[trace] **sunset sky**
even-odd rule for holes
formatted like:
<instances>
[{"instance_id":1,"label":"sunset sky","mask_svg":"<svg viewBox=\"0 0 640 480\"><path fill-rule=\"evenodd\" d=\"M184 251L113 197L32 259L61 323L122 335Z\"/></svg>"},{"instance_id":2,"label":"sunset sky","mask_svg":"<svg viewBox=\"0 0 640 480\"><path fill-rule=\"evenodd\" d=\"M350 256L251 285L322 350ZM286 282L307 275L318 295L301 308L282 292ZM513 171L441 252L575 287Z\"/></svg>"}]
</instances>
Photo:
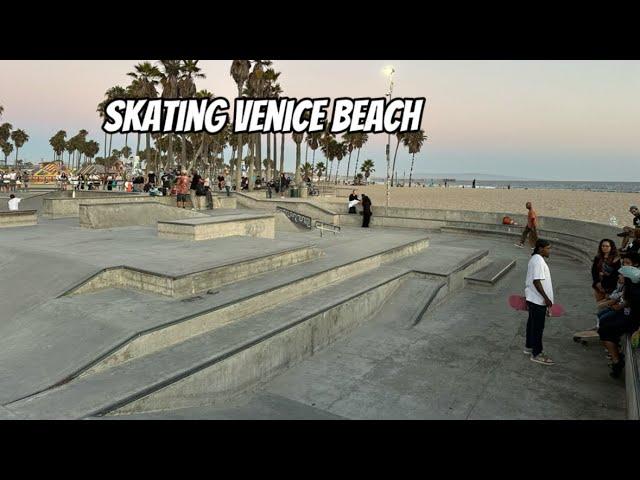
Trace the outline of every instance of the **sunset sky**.
<instances>
[{"instance_id":1,"label":"sunset sky","mask_svg":"<svg viewBox=\"0 0 640 480\"><path fill-rule=\"evenodd\" d=\"M496 174L535 179L624 181L640 181L638 165L640 142L637 131L640 125L640 61L281 61L275 60L274 69L283 72L279 80L287 97L379 97L388 91L388 81L381 71L389 63L396 68L394 96L428 98L422 125L429 138L416 160L416 172L477 173ZM20 151L20 158L35 163L53 158L48 139L60 128L71 136L84 127L102 147L104 136L96 109L106 90L115 85L126 86L131 78L126 75L138 61L51 61L0 61L0 103L5 110L0 122L8 122L30 134L30 140ZM197 81L197 87L231 99L235 98L236 86L229 74L231 61L203 61L199 62L208 78ZM362 151L360 159L373 158L379 175L384 173L384 147L387 135L374 135ZM402 147L398 153L399 175L409 169L410 157ZM289 136L285 156L287 169L291 170L295 161L294 145ZM113 149L124 146L124 136L114 136ZM135 148L135 139L129 139L129 145ZM318 152L316 161L323 158Z\"/></svg>"}]
</instances>

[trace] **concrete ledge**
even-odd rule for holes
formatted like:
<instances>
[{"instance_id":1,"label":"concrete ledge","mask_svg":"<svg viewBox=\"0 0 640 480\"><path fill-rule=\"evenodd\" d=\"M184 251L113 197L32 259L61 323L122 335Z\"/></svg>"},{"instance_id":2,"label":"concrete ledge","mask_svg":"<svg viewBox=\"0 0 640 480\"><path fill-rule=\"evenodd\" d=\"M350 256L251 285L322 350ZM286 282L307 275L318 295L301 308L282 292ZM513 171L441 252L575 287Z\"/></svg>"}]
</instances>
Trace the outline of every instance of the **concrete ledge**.
<instances>
[{"instance_id":1,"label":"concrete ledge","mask_svg":"<svg viewBox=\"0 0 640 480\"><path fill-rule=\"evenodd\" d=\"M197 241L213 239L239 235L274 239L275 235L275 215L237 214L232 215L210 216L203 218L198 218L174 221L159 221L157 225L159 237L173 239Z\"/></svg>"},{"instance_id":2,"label":"concrete ledge","mask_svg":"<svg viewBox=\"0 0 640 480\"><path fill-rule=\"evenodd\" d=\"M284 208L312 218L314 220L319 220L325 223L340 225L340 215L333 211L323 208L308 201L293 199L288 200L275 197L272 199L257 199L249 195L243 193L235 192L234 194L237 199L239 205L247 208L256 209L263 209L275 212L278 205Z\"/></svg>"},{"instance_id":3,"label":"concrete ledge","mask_svg":"<svg viewBox=\"0 0 640 480\"><path fill-rule=\"evenodd\" d=\"M509 259L494 259L485 267L464 278L469 282L488 286L492 286L494 285L515 266L517 260Z\"/></svg>"},{"instance_id":4,"label":"concrete ledge","mask_svg":"<svg viewBox=\"0 0 640 480\"><path fill-rule=\"evenodd\" d=\"M20 227L37 225L37 210L20 210L18 211L4 211L0 212L0 228Z\"/></svg>"},{"instance_id":5,"label":"concrete ledge","mask_svg":"<svg viewBox=\"0 0 640 480\"><path fill-rule=\"evenodd\" d=\"M114 204L143 203L154 202L166 205L176 206L176 197L155 197L147 195L135 194L91 194L87 193L77 195L75 199L68 196L47 195L43 200L42 209L42 215L47 218L57 219L56 218L78 217L80 204L86 205L107 204Z\"/></svg>"},{"instance_id":6,"label":"concrete ledge","mask_svg":"<svg viewBox=\"0 0 640 480\"><path fill-rule=\"evenodd\" d=\"M123 266L117 266L104 269L84 280L59 296L84 294L107 288L120 288L135 289L172 297L181 297L196 294L207 290L216 288L264 273L314 259L324 255L322 251L312 246L305 246L285 250L271 254L257 257L245 261L228 263L178 276L171 276L149 271Z\"/></svg>"},{"instance_id":7,"label":"concrete ledge","mask_svg":"<svg viewBox=\"0 0 640 480\"><path fill-rule=\"evenodd\" d=\"M152 201L140 202L112 203L86 204L82 203L79 206L79 225L84 228L103 229L128 226L156 225L157 221L166 221L193 218L209 218L208 215L181 208L175 207Z\"/></svg>"},{"instance_id":8,"label":"concrete ledge","mask_svg":"<svg viewBox=\"0 0 640 480\"><path fill-rule=\"evenodd\" d=\"M640 359L638 358L639 352L633 349L629 335L625 335L623 340L626 360L625 369L625 382L627 397L627 418L630 420L640 420Z\"/></svg>"}]
</instances>

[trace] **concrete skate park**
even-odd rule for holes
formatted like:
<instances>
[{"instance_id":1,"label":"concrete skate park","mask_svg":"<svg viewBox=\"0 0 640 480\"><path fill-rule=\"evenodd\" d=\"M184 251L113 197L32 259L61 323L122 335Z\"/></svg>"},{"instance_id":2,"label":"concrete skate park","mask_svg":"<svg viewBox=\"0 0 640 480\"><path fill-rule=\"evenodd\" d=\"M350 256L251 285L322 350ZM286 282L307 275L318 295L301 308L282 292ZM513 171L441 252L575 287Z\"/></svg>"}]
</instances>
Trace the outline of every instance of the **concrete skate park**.
<instances>
[{"instance_id":1,"label":"concrete skate park","mask_svg":"<svg viewBox=\"0 0 640 480\"><path fill-rule=\"evenodd\" d=\"M600 239L617 233L605 225L540 217L541 233L555 247L549 260L557 300L567 308L566 316L548 319L543 342L557 365L548 368L529 361L523 353L526 314L508 308L507 296L522 291L530 251L513 246L521 227L501 225L502 212L470 212L374 207L370 230L359 228L360 215L346 215L343 198L266 199L264 193L215 195L213 210L194 211L175 208L175 198L105 192L35 192L24 194L19 214L0 211L0 234L4 249L0 264L0 419L638 419L638 363L628 349L625 380L610 379L603 349L596 343L586 346L573 342L573 333L593 327L595 314L590 285L589 262Z\"/></svg>"}]
</instances>

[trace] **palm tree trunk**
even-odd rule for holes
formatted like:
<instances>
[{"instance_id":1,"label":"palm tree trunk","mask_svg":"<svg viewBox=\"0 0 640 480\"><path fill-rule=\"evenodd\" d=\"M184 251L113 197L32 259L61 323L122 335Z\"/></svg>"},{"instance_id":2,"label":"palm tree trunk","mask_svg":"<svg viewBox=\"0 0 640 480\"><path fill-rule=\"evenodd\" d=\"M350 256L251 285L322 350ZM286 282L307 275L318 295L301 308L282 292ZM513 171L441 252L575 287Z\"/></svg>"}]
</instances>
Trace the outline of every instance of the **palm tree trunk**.
<instances>
[{"instance_id":1,"label":"palm tree trunk","mask_svg":"<svg viewBox=\"0 0 640 480\"><path fill-rule=\"evenodd\" d=\"M315 168L315 155L316 149L313 149L312 154L312 163L313 161L312 168L312 175Z\"/></svg>"},{"instance_id":2,"label":"palm tree trunk","mask_svg":"<svg viewBox=\"0 0 640 480\"><path fill-rule=\"evenodd\" d=\"M260 133L257 133L256 135L257 157L258 176L262 179L263 175L262 174L262 138ZM265 172L265 176L266 178L266 174Z\"/></svg>"},{"instance_id":3,"label":"palm tree trunk","mask_svg":"<svg viewBox=\"0 0 640 480\"><path fill-rule=\"evenodd\" d=\"M412 156L412 160L410 172L409 183L409 187L411 187L412 179L412 174L414 165L415 153Z\"/></svg>"},{"instance_id":4,"label":"palm tree trunk","mask_svg":"<svg viewBox=\"0 0 640 480\"><path fill-rule=\"evenodd\" d=\"M284 172L284 143L285 137L284 133L282 133L281 140L280 160L280 167L281 173Z\"/></svg>"},{"instance_id":5,"label":"palm tree trunk","mask_svg":"<svg viewBox=\"0 0 640 480\"><path fill-rule=\"evenodd\" d=\"M392 166L392 175L395 170L396 160L397 153L400 141L400 140L397 136L397 143L394 155ZM392 179L391 186L394 186L393 181ZM396 182L397 184L397 179Z\"/></svg>"},{"instance_id":6,"label":"palm tree trunk","mask_svg":"<svg viewBox=\"0 0 640 480\"><path fill-rule=\"evenodd\" d=\"M267 140L267 157L268 163L267 161L266 177L267 181L272 178L271 171L271 138L270 134L266 134Z\"/></svg>"},{"instance_id":7,"label":"palm tree trunk","mask_svg":"<svg viewBox=\"0 0 640 480\"><path fill-rule=\"evenodd\" d=\"M168 156L167 160L170 167L172 168L174 167L173 146L173 140L172 135L170 132L168 135Z\"/></svg>"},{"instance_id":8,"label":"palm tree trunk","mask_svg":"<svg viewBox=\"0 0 640 480\"><path fill-rule=\"evenodd\" d=\"M113 134L110 134L109 139L109 143L108 154L109 158L111 156L112 148L112 142Z\"/></svg>"},{"instance_id":9,"label":"palm tree trunk","mask_svg":"<svg viewBox=\"0 0 640 480\"><path fill-rule=\"evenodd\" d=\"M301 144L298 142L296 142L296 159L295 182L297 187L300 187L301 181L300 167L301 157Z\"/></svg>"},{"instance_id":10,"label":"palm tree trunk","mask_svg":"<svg viewBox=\"0 0 640 480\"><path fill-rule=\"evenodd\" d=\"M351 157L352 153L350 150L349 155L347 167L346 178L348 183L349 178L350 162Z\"/></svg>"},{"instance_id":11,"label":"palm tree trunk","mask_svg":"<svg viewBox=\"0 0 640 480\"><path fill-rule=\"evenodd\" d=\"M305 142L306 146L305 147L305 164L308 163L308 154L309 144Z\"/></svg>"},{"instance_id":12,"label":"palm tree trunk","mask_svg":"<svg viewBox=\"0 0 640 480\"><path fill-rule=\"evenodd\" d=\"M358 166L359 160L360 148L358 148L357 158L356 161L354 173L354 184L358 173Z\"/></svg>"},{"instance_id":13,"label":"palm tree trunk","mask_svg":"<svg viewBox=\"0 0 640 480\"><path fill-rule=\"evenodd\" d=\"M187 168L188 163L187 162L186 138L185 134L181 134L182 149L181 152L181 161L183 168Z\"/></svg>"},{"instance_id":14,"label":"palm tree trunk","mask_svg":"<svg viewBox=\"0 0 640 480\"><path fill-rule=\"evenodd\" d=\"M148 171L150 164L151 166L150 151L150 132L146 132L146 149L145 158L147 167L146 170ZM154 166L154 171L157 177L158 172L157 171L157 164L155 168Z\"/></svg>"},{"instance_id":15,"label":"palm tree trunk","mask_svg":"<svg viewBox=\"0 0 640 480\"><path fill-rule=\"evenodd\" d=\"M255 147L254 138L252 134L248 136L249 141L248 146L248 156L249 160L248 171L248 191L253 191L253 183L254 185L253 179L255 163L254 151Z\"/></svg>"},{"instance_id":16,"label":"palm tree trunk","mask_svg":"<svg viewBox=\"0 0 640 480\"><path fill-rule=\"evenodd\" d=\"M16 145L16 157L15 164L17 165L18 158L18 154L19 148L17 144Z\"/></svg>"},{"instance_id":17,"label":"palm tree trunk","mask_svg":"<svg viewBox=\"0 0 640 480\"><path fill-rule=\"evenodd\" d=\"M107 157L107 132L105 131L104 149L104 154L105 160Z\"/></svg>"},{"instance_id":18,"label":"palm tree trunk","mask_svg":"<svg viewBox=\"0 0 640 480\"><path fill-rule=\"evenodd\" d=\"M136 152L136 156L139 157L139 152L140 140L141 134L139 133L138 132L137 137Z\"/></svg>"},{"instance_id":19,"label":"palm tree trunk","mask_svg":"<svg viewBox=\"0 0 640 480\"><path fill-rule=\"evenodd\" d=\"M278 168L278 162L277 164L278 159L277 150L277 135L275 132L273 135L273 151L274 171L275 169L273 178L275 179L275 178L279 177L280 173L281 173Z\"/></svg>"}]
</instances>

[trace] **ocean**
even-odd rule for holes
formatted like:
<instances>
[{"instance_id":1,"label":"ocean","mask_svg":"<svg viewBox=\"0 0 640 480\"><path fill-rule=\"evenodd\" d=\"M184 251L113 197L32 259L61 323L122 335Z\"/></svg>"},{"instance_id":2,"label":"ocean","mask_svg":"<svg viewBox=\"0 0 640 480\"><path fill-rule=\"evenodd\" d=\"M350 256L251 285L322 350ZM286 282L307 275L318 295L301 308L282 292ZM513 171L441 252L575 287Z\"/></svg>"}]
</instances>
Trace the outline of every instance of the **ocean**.
<instances>
[{"instance_id":1,"label":"ocean","mask_svg":"<svg viewBox=\"0 0 640 480\"><path fill-rule=\"evenodd\" d=\"M598 182L576 181L520 181L476 180L476 188L490 188L505 189L509 186L513 189L558 189L579 190L605 192L640 193L640 182ZM447 183L449 187L468 188L472 188L472 180L459 180ZM431 186L432 180L419 178L414 180L427 186ZM442 183L442 180L433 179L433 184L438 186L438 182Z\"/></svg>"}]
</instances>

